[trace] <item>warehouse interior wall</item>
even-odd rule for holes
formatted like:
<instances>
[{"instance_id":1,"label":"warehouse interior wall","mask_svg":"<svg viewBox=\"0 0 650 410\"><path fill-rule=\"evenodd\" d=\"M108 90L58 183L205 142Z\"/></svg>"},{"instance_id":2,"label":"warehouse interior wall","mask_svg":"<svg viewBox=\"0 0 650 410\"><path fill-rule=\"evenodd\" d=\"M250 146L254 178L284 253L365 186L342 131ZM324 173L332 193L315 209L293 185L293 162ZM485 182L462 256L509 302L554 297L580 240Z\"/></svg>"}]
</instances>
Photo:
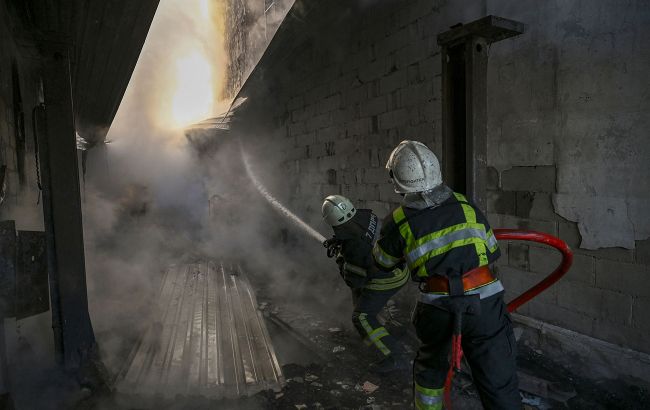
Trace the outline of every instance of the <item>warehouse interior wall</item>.
<instances>
[{"instance_id":1,"label":"warehouse interior wall","mask_svg":"<svg viewBox=\"0 0 650 410\"><path fill-rule=\"evenodd\" d=\"M575 264L565 279L519 311L523 315L642 352L648 352L650 329L642 315L650 305L648 218L640 210L650 195L650 185L641 183L648 171L647 83L643 69L650 64L650 56L642 41L648 36L650 13L647 2L599 2L596 8L584 3L534 2L466 1L463 7L448 1L415 1L320 4L306 0L293 8L241 92L248 100L238 113L237 129L260 158L268 149L276 153L257 165L282 178L267 178L270 189L313 225L323 228L318 211L323 196L336 193L350 197L361 208L368 207L383 216L401 200L392 190L384 166L391 149L402 139L421 140L441 154L441 61L436 36L456 23L468 23L487 13L526 23L527 29L523 35L494 44L489 50L488 81L488 215L493 227L533 229L559 236L575 250ZM541 279L557 265L560 256L545 247L502 242L503 255L497 269L511 299Z\"/></svg>"}]
</instances>

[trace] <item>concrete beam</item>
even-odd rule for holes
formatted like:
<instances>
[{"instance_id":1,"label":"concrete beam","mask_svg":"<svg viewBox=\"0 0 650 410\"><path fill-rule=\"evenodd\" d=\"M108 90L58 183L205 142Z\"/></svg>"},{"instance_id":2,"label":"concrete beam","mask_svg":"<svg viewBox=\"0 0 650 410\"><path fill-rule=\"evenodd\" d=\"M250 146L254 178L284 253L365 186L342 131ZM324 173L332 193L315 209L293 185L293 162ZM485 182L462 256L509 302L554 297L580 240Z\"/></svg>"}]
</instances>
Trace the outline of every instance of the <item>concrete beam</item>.
<instances>
[{"instance_id":1,"label":"concrete beam","mask_svg":"<svg viewBox=\"0 0 650 410\"><path fill-rule=\"evenodd\" d=\"M43 186L43 199L44 219L47 238L50 290L57 358L67 369L76 370L95 348L95 339L88 311L80 191L70 72L69 42L55 34L47 34L40 43L43 64L42 71L44 109L39 112L38 122L41 126L38 133L39 153Z\"/></svg>"}]
</instances>

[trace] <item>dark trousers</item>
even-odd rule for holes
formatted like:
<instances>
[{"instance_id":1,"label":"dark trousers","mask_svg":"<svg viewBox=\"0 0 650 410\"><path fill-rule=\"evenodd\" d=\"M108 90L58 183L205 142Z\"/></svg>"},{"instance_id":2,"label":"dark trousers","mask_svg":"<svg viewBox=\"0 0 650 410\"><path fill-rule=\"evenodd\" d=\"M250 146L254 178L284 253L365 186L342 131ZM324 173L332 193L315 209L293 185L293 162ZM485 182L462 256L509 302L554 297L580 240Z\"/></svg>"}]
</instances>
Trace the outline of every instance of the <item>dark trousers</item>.
<instances>
[{"instance_id":1,"label":"dark trousers","mask_svg":"<svg viewBox=\"0 0 650 410\"><path fill-rule=\"evenodd\" d=\"M378 315L387 303L389 299L397 293L400 287L394 289L378 291L366 289L352 289L353 297L354 309L352 317L352 321L355 327L367 345L372 346L383 356L388 356L392 354L403 354L403 348L378 320Z\"/></svg>"},{"instance_id":2,"label":"dark trousers","mask_svg":"<svg viewBox=\"0 0 650 410\"><path fill-rule=\"evenodd\" d=\"M471 368L474 383L479 393L484 408L504 410L522 408L518 387L516 360L516 344L510 318L501 293L480 301L481 309L480 314L464 314L462 325L462 348ZM413 318L418 337L422 343L414 363L414 377L416 385L416 399L418 386L423 391L437 390L443 387L450 365L448 357L451 349L453 314L437 306L418 303Z\"/></svg>"}]
</instances>

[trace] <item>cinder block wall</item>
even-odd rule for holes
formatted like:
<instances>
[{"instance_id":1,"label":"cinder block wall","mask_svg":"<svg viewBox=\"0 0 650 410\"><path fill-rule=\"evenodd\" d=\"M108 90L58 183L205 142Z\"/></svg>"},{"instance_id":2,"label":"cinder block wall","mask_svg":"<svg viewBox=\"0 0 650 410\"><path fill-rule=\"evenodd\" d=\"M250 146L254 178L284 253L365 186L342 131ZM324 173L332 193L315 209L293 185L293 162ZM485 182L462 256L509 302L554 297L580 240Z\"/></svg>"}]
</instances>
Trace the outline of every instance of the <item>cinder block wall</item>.
<instances>
[{"instance_id":1,"label":"cinder block wall","mask_svg":"<svg viewBox=\"0 0 650 410\"><path fill-rule=\"evenodd\" d=\"M623 5L614 1L599 2L597 7L582 2L482 1L455 2L449 1L397 1L361 2L353 9L350 2L298 2L273 41L291 49L280 56L263 59L252 76L262 80L242 92L252 96L243 114L265 112L269 117L266 141L281 149L276 168L268 174L283 175L283 183L273 187L307 221L318 225L320 203L325 194L340 193L384 216L399 200L388 183L384 165L392 148L402 139L420 139L440 154L441 109L440 56L435 36L455 23L471 21L489 13L525 22L529 31L521 36L490 47L489 80L489 219L494 227L534 229L560 236L576 250L574 267L562 282L519 311L525 315L640 351L650 352L650 322L642 317L650 307L650 242L643 237L649 217L640 215L633 206L650 197L650 184L626 183L627 179L647 177L648 141L647 134L648 90L647 73L639 68L650 66L649 54L641 39L649 37L649 9L637 1ZM513 298L552 270L559 260L554 252L539 246L504 242L498 272L508 288L507 297ZM626 209L638 230L633 232L615 222ZM608 204L603 217L596 217L603 204ZM637 152L622 148L636 142ZM619 207L621 202L633 204L627 209ZM602 240L609 233L614 240ZM613 221L607 219L610 207Z\"/></svg>"}]
</instances>

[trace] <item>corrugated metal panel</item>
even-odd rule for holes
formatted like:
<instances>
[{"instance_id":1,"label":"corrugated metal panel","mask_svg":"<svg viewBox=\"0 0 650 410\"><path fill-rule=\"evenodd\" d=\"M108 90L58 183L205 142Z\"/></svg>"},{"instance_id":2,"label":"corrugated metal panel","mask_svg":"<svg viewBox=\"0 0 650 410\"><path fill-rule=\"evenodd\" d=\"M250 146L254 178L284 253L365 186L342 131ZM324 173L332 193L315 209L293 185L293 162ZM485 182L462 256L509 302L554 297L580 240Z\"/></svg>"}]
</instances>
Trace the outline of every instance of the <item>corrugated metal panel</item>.
<instances>
[{"instance_id":1,"label":"corrugated metal panel","mask_svg":"<svg viewBox=\"0 0 650 410\"><path fill-rule=\"evenodd\" d=\"M239 266L221 262L210 261L201 263L172 266L167 270L161 290L156 321L134 350L125 372L117 383L117 388L120 393L172 397L179 395L201 395L213 398L247 396L266 389L280 390L284 381L265 323L257 307L256 299L249 283Z\"/></svg>"}]
</instances>

